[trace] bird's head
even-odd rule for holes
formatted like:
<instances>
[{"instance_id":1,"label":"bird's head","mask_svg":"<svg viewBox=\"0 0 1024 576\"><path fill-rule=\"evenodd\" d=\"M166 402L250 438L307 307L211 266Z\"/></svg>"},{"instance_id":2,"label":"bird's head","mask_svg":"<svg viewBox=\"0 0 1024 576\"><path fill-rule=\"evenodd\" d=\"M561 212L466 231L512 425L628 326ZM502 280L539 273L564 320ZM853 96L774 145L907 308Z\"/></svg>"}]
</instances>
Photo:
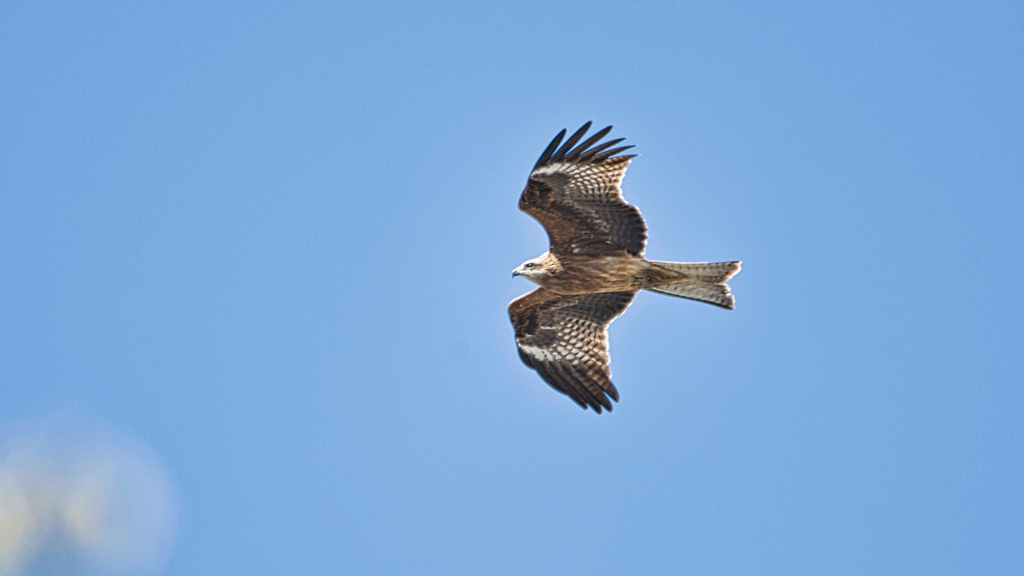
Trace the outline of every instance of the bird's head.
<instances>
[{"instance_id":1,"label":"bird's head","mask_svg":"<svg viewBox=\"0 0 1024 576\"><path fill-rule=\"evenodd\" d=\"M544 255L525 262L514 270L512 276L522 276L538 284L538 279L550 275L550 271L544 266L548 254L546 252Z\"/></svg>"}]
</instances>

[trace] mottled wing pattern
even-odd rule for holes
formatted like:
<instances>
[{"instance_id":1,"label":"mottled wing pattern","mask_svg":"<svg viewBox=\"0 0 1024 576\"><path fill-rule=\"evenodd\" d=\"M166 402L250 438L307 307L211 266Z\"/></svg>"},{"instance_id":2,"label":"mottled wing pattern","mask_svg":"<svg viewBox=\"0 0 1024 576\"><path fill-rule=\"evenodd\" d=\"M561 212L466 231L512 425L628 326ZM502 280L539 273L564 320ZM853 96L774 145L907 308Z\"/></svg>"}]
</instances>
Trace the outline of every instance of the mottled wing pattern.
<instances>
[{"instance_id":1,"label":"mottled wing pattern","mask_svg":"<svg viewBox=\"0 0 1024 576\"><path fill-rule=\"evenodd\" d=\"M607 327L612 320L624 312L634 298L635 292L613 292L578 295L560 295L542 288L537 289L518 298L509 305L509 314L512 322L521 359L528 366L536 370L549 385L568 396L585 409L589 406L599 413L604 409L612 410L611 398L618 402L618 393L610 379Z\"/></svg>"},{"instance_id":2,"label":"mottled wing pattern","mask_svg":"<svg viewBox=\"0 0 1024 576\"><path fill-rule=\"evenodd\" d=\"M605 128L578 145L579 141L591 126L589 121L561 145L566 132L562 130L544 151L534 168L519 202L520 209L537 219L547 229L553 254L578 254L599 255L609 253L621 253L622 249L639 256L644 250L647 235L646 226L637 208L625 202L621 195L620 183L633 155L615 155L633 146L612 147L625 140L621 138L597 144L613 127Z\"/></svg>"}]
</instances>

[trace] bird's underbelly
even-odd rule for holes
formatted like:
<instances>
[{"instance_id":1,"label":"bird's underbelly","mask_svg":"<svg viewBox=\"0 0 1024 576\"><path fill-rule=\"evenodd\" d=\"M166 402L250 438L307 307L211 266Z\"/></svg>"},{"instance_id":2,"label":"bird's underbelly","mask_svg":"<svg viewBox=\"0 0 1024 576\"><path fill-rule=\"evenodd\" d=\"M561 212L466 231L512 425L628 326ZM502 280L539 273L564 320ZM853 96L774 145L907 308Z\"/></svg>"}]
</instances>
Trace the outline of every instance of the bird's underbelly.
<instances>
[{"instance_id":1,"label":"bird's underbelly","mask_svg":"<svg viewBox=\"0 0 1024 576\"><path fill-rule=\"evenodd\" d=\"M635 291L650 283L649 264L641 258L630 256L604 256L581 258L561 262L561 269L545 279L541 285L545 288L558 293L569 294L580 294L602 292Z\"/></svg>"}]
</instances>

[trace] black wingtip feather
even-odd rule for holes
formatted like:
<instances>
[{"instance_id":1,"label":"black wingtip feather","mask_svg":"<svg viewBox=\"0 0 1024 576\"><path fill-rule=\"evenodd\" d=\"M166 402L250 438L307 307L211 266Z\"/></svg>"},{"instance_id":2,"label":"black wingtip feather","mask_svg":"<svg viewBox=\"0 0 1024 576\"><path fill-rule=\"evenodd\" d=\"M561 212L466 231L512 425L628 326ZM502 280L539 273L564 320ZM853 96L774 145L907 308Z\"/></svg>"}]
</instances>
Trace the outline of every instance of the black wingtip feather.
<instances>
[{"instance_id":1,"label":"black wingtip feather","mask_svg":"<svg viewBox=\"0 0 1024 576\"><path fill-rule=\"evenodd\" d=\"M633 145L625 146L611 149L594 156L592 160L605 160L609 159L616 154L629 149L636 147ZM629 158L635 157L635 154L630 156L622 156L616 157L616 159Z\"/></svg>"},{"instance_id":2,"label":"black wingtip feather","mask_svg":"<svg viewBox=\"0 0 1024 576\"><path fill-rule=\"evenodd\" d=\"M582 137L589 129L592 123L593 122L588 121L567 140L565 142L553 156L557 159L564 158L566 154Z\"/></svg>"},{"instance_id":3,"label":"black wingtip feather","mask_svg":"<svg viewBox=\"0 0 1024 576\"><path fill-rule=\"evenodd\" d=\"M536 163L534 168L540 167L550 161L554 151L564 137L567 131L566 129L562 129L551 142L544 151Z\"/></svg>"},{"instance_id":4,"label":"black wingtip feather","mask_svg":"<svg viewBox=\"0 0 1024 576\"><path fill-rule=\"evenodd\" d=\"M581 160L585 160L591 158L604 150L625 140L625 138L618 138L603 143L590 149L585 151L580 157Z\"/></svg>"},{"instance_id":5,"label":"black wingtip feather","mask_svg":"<svg viewBox=\"0 0 1024 576\"><path fill-rule=\"evenodd\" d=\"M608 126L595 134L569 152L565 157L567 159L574 159L578 157L584 152L588 152L588 148L597 142L611 131L612 126Z\"/></svg>"},{"instance_id":6,"label":"black wingtip feather","mask_svg":"<svg viewBox=\"0 0 1024 576\"><path fill-rule=\"evenodd\" d=\"M608 387L605 391L615 402L619 402L619 394L613 383L609 382ZM609 411L611 410L609 407Z\"/></svg>"}]
</instances>

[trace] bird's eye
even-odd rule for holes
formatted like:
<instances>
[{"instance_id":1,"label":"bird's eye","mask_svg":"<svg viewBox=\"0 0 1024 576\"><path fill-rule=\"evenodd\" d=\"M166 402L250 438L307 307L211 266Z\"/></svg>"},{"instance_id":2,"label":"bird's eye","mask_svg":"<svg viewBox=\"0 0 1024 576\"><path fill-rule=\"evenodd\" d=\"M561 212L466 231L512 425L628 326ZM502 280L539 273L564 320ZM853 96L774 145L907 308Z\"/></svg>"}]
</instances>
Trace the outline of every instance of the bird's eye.
<instances>
[{"instance_id":1,"label":"bird's eye","mask_svg":"<svg viewBox=\"0 0 1024 576\"><path fill-rule=\"evenodd\" d=\"M526 263L525 266L527 268L531 268L535 265L532 263Z\"/></svg>"}]
</instances>

